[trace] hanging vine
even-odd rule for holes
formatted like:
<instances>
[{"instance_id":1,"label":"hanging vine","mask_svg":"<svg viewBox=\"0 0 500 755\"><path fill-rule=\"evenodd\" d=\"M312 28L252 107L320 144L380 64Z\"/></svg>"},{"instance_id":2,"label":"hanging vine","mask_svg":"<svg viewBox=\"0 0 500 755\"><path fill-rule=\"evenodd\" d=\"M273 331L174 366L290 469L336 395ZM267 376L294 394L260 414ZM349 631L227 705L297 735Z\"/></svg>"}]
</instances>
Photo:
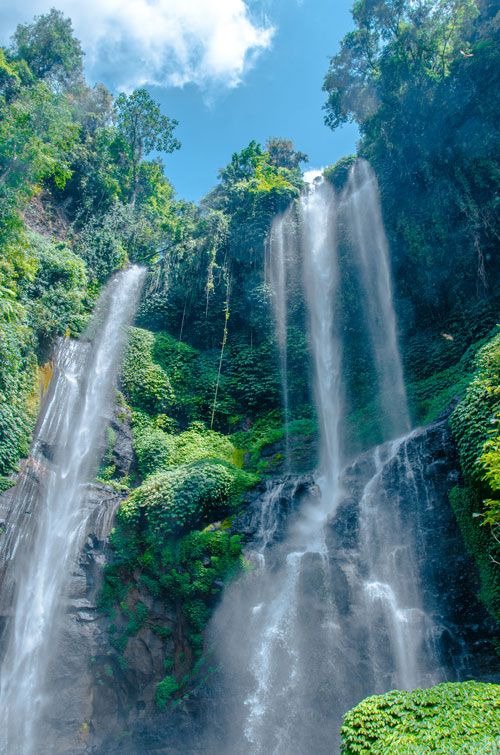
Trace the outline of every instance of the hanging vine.
<instances>
[{"instance_id":1,"label":"hanging vine","mask_svg":"<svg viewBox=\"0 0 500 755\"><path fill-rule=\"evenodd\" d=\"M230 310L229 306L230 298L230 276L226 263L224 266L224 279L226 283L226 294L224 306L224 324L223 335L219 360L218 370L211 416L210 429L213 429L214 420L216 411L218 394L221 374L224 352L227 341L228 333L228 323L230 315Z\"/></svg>"},{"instance_id":2,"label":"hanging vine","mask_svg":"<svg viewBox=\"0 0 500 755\"><path fill-rule=\"evenodd\" d=\"M209 257L205 290L206 296L206 304L205 317L208 317L209 302L211 294L213 293L215 288L214 277L214 272L217 267L217 254L223 247L228 237L229 227L229 219L222 211L212 210L209 214L206 219L208 235L211 241L209 252Z\"/></svg>"}]
</instances>

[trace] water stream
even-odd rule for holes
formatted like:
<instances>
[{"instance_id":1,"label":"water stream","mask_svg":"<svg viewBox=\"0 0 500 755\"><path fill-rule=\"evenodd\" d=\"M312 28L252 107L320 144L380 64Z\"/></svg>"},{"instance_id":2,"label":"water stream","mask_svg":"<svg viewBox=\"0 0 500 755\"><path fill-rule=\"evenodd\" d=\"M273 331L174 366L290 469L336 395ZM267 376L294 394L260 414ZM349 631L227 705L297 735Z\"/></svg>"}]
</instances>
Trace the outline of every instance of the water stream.
<instances>
[{"instance_id":1,"label":"water stream","mask_svg":"<svg viewBox=\"0 0 500 755\"><path fill-rule=\"evenodd\" d=\"M402 515L401 502L424 493L415 487L412 465L403 463L406 446L410 441L408 414L392 299L387 244L382 224L376 179L365 162L354 165L345 192L339 197L320 175L311 174L297 210L299 234L286 233L291 212L280 217L274 225L270 248L275 290L275 312L280 348L286 348L286 261L302 258L304 291L309 317L309 332L320 440L320 460L315 486L289 509L285 527L281 526L284 481L268 487L261 499L262 529L266 537L256 536L250 555L257 567L229 588L211 626L215 656L219 661L227 708L214 752L248 755L326 755L336 751L342 714L362 697L396 687L410 688L440 680L433 647L434 627L422 607L420 578L415 555L419 548L418 523ZM352 480L345 471L343 330L335 315L341 269L337 232L339 213L347 220L365 306L366 328L373 352L377 385L373 387L383 415L386 439L403 436L376 448ZM358 490L348 529L343 524L348 499ZM392 482L396 473L403 482L401 498ZM286 244L299 244L299 254L286 249Z\"/></svg>"},{"instance_id":2,"label":"water stream","mask_svg":"<svg viewBox=\"0 0 500 755\"><path fill-rule=\"evenodd\" d=\"M394 438L410 430L410 422L403 373L397 338L396 318L393 303L388 244L383 224L378 186L375 174L366 160L358 159L351 168L346 188L341 198L341 211L346 214L351 238L351 249L359 271L364 292L362 300L365 311L365 320L371 343L372 355L378 379L378 398L381 421L386 437Z\"/></svg>"},{"instance_id":3,"label":"water stream","mask_svg":"<svg viewBox=\"0 0 500 755\"><path fill-rule=\"evenodd\" d=\"M271 297L275 321L275 329L280 357L280 373L282 385L283 409L283 415L285 430L285 455L288 468L290 461L289 432L290 409L289 400L288 371L288 308L287 275L288 261L286 256L290 240L288 211L274 218L271 230L269 244L268 274L272 297Z\"/></svg>"},{"instance_id":4,"label":"water stream","mask_svg":"<svg viewBox=\"0 0 500 755\"><path fill-rule=\"evenodd\" d=\"M59 612L72 564L82 544L90 511L86 503L86 484L93 479L103 447L105 430L114 401L113 393L125 340L126 328L135 312L143 280L143 269L132 267L114 277L102 294L86 337L78 341L62 340L56 355L54 373L50 389L41 413L31 451L14 505L6 524L3 554L3 595L12 598L12 618L7 629L7 643L0 670L0 751L6 755L30 755L41 750L39 728L41 719L50 701L50 692L45 685L48 666L57 646L57 632Z\"/></svg>"}]
</instances>

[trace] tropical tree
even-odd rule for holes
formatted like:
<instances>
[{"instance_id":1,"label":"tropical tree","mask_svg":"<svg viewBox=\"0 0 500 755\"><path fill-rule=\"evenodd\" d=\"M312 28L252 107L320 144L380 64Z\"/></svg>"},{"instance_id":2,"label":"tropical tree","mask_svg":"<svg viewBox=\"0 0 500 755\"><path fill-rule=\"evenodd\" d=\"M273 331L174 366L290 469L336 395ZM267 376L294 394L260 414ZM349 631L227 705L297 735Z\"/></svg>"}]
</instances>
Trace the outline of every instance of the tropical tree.
<instances>
[{"instance_id":1,"label":"tropical tree","mask_svg":"<svg viewBox=\"0 0 500 755\"><path fill-rule=\"evenodd\" d=\"M36 77L46 80L52 87L65 89L83 82L83 53L80 42L74 37L71 20L65 17L62 12L53 8L46 14L36 17L32 24L20 24L13 35L11 52L15 59L24 60Z\"/></svg>"},{"instance_id":2,"label":"tropical tree","mask_svg":"<svg viewBox=\"0 0 500 755\"><path fill-rule=\"evenodd\" d=\"M118 134L122 139L125 158L131 172L130 191L129 199L134 204L137 197L139 178L139 167L142 160L154 151L170 153L180 148L180 143L173 135L178 122L162 114L159 106L151 97L145 89L137 89L130 95L120 94L116 101L116 123Z\"/></svg>"}]
</instances>

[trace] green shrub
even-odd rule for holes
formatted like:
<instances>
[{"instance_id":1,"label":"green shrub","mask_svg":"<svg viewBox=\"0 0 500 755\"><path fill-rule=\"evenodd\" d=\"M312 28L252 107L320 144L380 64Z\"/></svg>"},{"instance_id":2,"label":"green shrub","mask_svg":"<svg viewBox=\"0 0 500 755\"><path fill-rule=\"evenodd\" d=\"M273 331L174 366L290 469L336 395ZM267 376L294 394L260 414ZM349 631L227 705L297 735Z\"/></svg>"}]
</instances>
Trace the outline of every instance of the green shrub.
<instances>
[{"instance_id":1,"label":"green shrub","mask_svg":"<svg viewBox=\"0 0 500 755\"><path fill-rule=\"evenodd\" d=\"M341 731L342 742L341 750L344 755L390 753L397 755L419 755L429 752L471 755L478 753L496 753L500 744L500 685L470 682L460 683L444 683L428 689L418 689L410 692L393 691L365 699L345 715Z\"/></svg>"},{"instance_id":2,"label":"green shrub","mask_svg":"<svg viewBox=\"0 0 500 755\"><path fill-rule=\"evenodd\" d=\"M127 254L124 244L127 228L131 223L131 210L117 201L107 213L99 217L92 217L87 221L78 238L74 249L86 263L88 268L90 278L101 283L105 282L114 270L123 267L127 259Z\"/></svg>"},{"instance_id":3,"label":"green shrub","mask_svg":"<svg viewBox=\"0 0 500 755\"><path fill-rule=\"evenodd\" d=\"M84 262L63 243L55 243L31 232L29 236L31 251L37 263L36 275L27 285L22 297L25 303L28 315L28 321L37 339L39 348L43 350L50 346L55 336L67 333L78 334L82 329L86 321L85 299L87 291L87 276Z\"/></svg>"},{"instance_id":4,"label":"green shrub","mask_svg":"<svg viewBox=\"0 0 500 755\"><path fill-rule=\"evenodd\" d=\"M173 413L183 427L199 419L207 423L211 420L212 407L218 376L219 350L200 351L187 343L178 340L166 332L156 333L153 349L153 358L164 370L168 376L175 394L176 399ZM221 401L218 405L218 414L228 414L227 401L231 402L230 392L226 375L221 375L219 389Z\"/></svg>"},{"instance_id":5,"label":"green shrub","mask_svg":"<svg viewBox=\"0 0 500 755\"><path fill-rule=\"evenodd\" d=\"M155 695L155 702L158 708L164 710L171 698L179 691L179 685L173 676L167 674L162 681L157 684Z\"/></svg>"},{"instance_id":6,"label":"green shrub","mask_svg":"<svg viewBox=\"0 0 500 755\"><path fill-rule=\"evenodd\" d=\"M484 485L498 494L499 490L497 478L495 471L499 469L500 457L494 453L500 436L499 424L500 420L500 332L478 352L476 360L476 369L473 379L467 389L465 399L456 407L451 420L452 430L458 445L463 471L468 478L480 485ZM486 456L492 452L494 456Z\"/></svg>"},{"instance_id":7,"label":"green shrub","mask_svg":"<svg viewBox=\"0 0 500 755\"><path fill-rule=\"evenodd\" d=\"M19 459L28 453L31 433L34 422L34 417L29 405L29 400L34 388L36 364L32 341L28 328L14 322L4 322L0 321L0 475L7 475L16 469Z\"/></svg>"},{"instance_id":8,"label":"green shrub","mask_svg":"<svg viewBox=\"0 0 500 755\"><path fill-rule=\"evenodd\" d=\"M151 414L157 414L167 411L174 401L174 394L169 379L162 367L154 362L152 358L152 350L154 343L154 335L148 331L138 328L131 328L127 350L122 370L122 384L124 393L134 408L141 409Z\"/></svg>"},{"instance_id":9,"label":"green shrub","mask_svg":"<svg viewBox=\"0 0 500 755\"><path fill-rule=\"evenodd\" d=\"M203 522L208 522L226 515L245 489L256 482L253 476L227 464L205 461L158 473L150 477L121 505L118 515L120 520L133 526L137 525L142 513L147 523L147 528L153 538L161 537L195 527Z\"/></svg>"},{"instance_id":10,"label":"green shrub","mask_svg":"<svg viewBox=\"0 0 500 755\"><path fill-rule=\"evenodd\" d=\"M205 459L218 459L230 463L234 462L236 449L229 438L215 431L206 429L201 423L194 423L189 429L182 433L170 436L170 445L171 453L169 464L175 466Z\"/></svg>"},{"instance_id":11,"label":"green shrub","mask_svg":"<svg viewBox=\"0 0 500 755\"><path fill-rule=\"evenodd\" d=\"M284 441L287 429L290 438L304 436L304 438L316 435L317 429L315 421L309 418L296 419L289 422L286 427L283 423L280 412L270 412L266 416L259 418L248 430L235 433L230 437L233 443L243 456L247 455L247 463L251 469L256 469L260 474L268 471L269 462L262 459L262 453L268 447Z\"/></svg>"},{"instance_id":12,"label":"green shrub","mask_svg":"<svg viewBox=\"0 0 500 755\"><path fill-rule=\"evenodd\" d=\"M481 597L490 612L500 619L500 577L496 567L500 558L500 352L500 332L478 351L475 363L475 373L466 391L465 397L456 408L451 418L452 431L458 446L461 466L464 474L465 487L452 489L450 496L451 503L466 544L477 563L481 581Z\"/></svg>"},{"instance_id":13,"label":"green shrub","mask_svg":"<svg viewBox=\"0 0 500 755\"><path fill-rule=\"evenodd\" d=\"M350 169L357 160L357 155L351 155L342 158L332 165L326 168L323 173L325 178L330 182L337 191L342 191L348 179Z\"/></svg>"},{"instance_id":14,"label":"green shrub","mask_svg":"<svg viewBox=\"0 0 500 755\"><path fill-rule=\"evenodd\" d=\"M137 461L137 467L140 475L143 479L165 468L168 464L172 455L172 444L170 436L158 428L152 427L139 432L134 432L134 441L133 445Z\"/></svg>"},{"instance_id":15,"label":"green shrub","mask_svg":"<svg viewBox=\"0 0 500 755\"><path fill-rule=\"evenodd\" d=\"M490 613L500 619L500 575L497 567L498 559L500 555L498 546L488 527L478 525L484 515L484 510L481 499L477 491L468 486L464 487L454 486L449 495L451 505L467 549L475 560L478 569L480 580L480 589L479 596L486 606Z\"/></svg>"}]
</instances>

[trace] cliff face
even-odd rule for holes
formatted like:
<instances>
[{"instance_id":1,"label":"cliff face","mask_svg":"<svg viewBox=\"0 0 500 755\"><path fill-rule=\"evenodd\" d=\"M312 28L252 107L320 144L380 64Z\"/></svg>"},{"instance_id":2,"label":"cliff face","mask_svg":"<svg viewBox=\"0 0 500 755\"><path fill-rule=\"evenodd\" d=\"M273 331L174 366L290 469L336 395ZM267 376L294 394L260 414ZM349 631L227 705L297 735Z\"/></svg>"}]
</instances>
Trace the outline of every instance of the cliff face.
<instances>
[{"instance_id":1,"label":"cliff face","mask_svg":"<svg viewBox=\"0 0 500 755\"><path fill-rule=\"evenodd\" d=\"M498 660L491 643L495 635L496 623L477 599L479 584L474 561L466 550L448 499L449 492L460 478L458 458L447 420L443 419L414 432L401 444L396 453L383 467L378 485L378 494L384 496L384 505L398 510L403 533L407 534L415 557L416 577L422 585L422 609L432 620L434 649L444 677L457 680L474 678L492 682L498 669ZM359 551L360 521L362 515L362 499L366 484L375 471L373 453L367 453L358 458L344 473L345 496L330 526L328 545L332 567L337 572L347 575ZM348 577L344 581L344 590L339 599L347 606L351 605L350 589L352 585Z\"/></svg>"},{"instance_id":2,"label":"cliff face","mask_svg":"<svg viewBox=\"0 0 500 755\"><path fill-rule=\"evenodd\" d=\"M308 480L277 486L275 528L267 526L264 573L252 576L228 589L213 621L211 644L221 671L212 682L212 723L209 727L211 753L253 752L244 731L263 752L285 742L289 753L336 751L342 714L366 696L389 689L432 685L444 680L493 680L499 668L492 644L496 628L477 598L478 582L473 561L466 552L448 500L448 492L460 475L455 449L446 418L358 457L344 471L342 479L343 495L328 525L324 551L299 553L293 536L284 539L283 509L291 526L306 486L310 505L314 506L315 486ZM246 514L246 522L254 523L248 551L262 551L262 512L273 497L265 494ZM268 672L259 668L259 658L267 657L273 668ZM283 596L294 604L291 610L280 601ZM269 599L274 601L274 609L267 611ZM279 580L280 592L272 587ZM254 640L256 631L263 640Z\"/></svg>"},{"instance_id":3,"label":"cliff face","mask_svg":"<svg viewBox=\"0 0 500 755\"><path fill-rule=\"evenodd\" d=\"M134 753L145 751L162 753L229 752L228 734L238 723L237 699L228 701L228 678L217 669L191 699L164 713L157 713L153 702L156 683L164 676L165 641L144 626L129 639L123 654L110 645L109 620L98 612L97 603L104 565L109 557L105 542L120 495L105 486L93 485L89 492L89 503L97 513L71 581L58 648L58 662L51 667L50 679L53 695L44 734L47 753L122 752ZM445 419L413 433L383 463L378 484L384 507L398 507L402 527L413 543L423 598L422 611L430 618L433 629L432 641L442 678L493 680L497 659L490 644L496 627L476 598L478 585L474 565L466 552L446 496L459 475L456 454ZM376 472L377 458L370 452L357 458L344 472L343 487L345 493L327 532L328 568L343 638L343 654L350 681L340 692L331 687L323 660L312 651L309 658L317 690L321 689L323 702L313 693L311 705L318 705L330 723L313 744L322 751L322 736L333 738L341 719L328 707L343 712L376 688L367 651L371 638L360 613L358 580L366 578L368 566L361 556L367 485ZM246 537L248 557L260 547L264 536L277 569L287 524L306 495L314 495L315 485L311 476L299 478L284 478L255 493L233 526ZM316 562L313 557L302 573L298 608L310 623L320 625L328 618ZM238 664L238 641L226 646L216 632L224 613L225 597L207 642L216 660ZM274 514L267 521L276 524L263 532L263 506L273 485L279 493L273 497ZM122 433L119 464L131 458L126 438ZM148 604L148 596L139 595L152 612L169 612L168 606ZM4 509L12 492L2 497Z\"/></svg>"}]
</instances>

